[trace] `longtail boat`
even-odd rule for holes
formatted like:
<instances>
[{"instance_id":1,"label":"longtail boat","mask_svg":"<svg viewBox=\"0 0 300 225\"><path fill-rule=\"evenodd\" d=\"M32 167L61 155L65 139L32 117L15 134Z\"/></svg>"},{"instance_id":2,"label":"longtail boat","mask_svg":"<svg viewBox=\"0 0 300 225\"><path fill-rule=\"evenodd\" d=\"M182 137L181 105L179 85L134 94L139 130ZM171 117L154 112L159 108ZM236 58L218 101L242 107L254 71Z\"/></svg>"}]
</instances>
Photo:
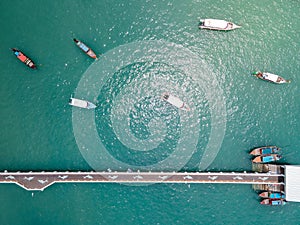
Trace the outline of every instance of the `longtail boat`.
<instances>
[{"instance_id":1,"label":"longtail boat","mask_svg":"<svg viewBox=\"0 0 300 225\"><path fill-rule=\"evenodd\" d=\"M89 56L92 58L96 59L97 57L93 50L86 45L82 42L74 38L75 39L73 39L77 46L84 52Z\"/></svg>"},{"instance_id":2,"label":"longtail boat","mask_svg":"<svg viewBox=\"0 0 300 225\"><path fill-rule=\"evenodd\" d=\"M29 67L33 69L36 69L36 66L34 62L22 52L19 50L15 48L10 49L12 50L17 58L22 62Z\"/></svg>"},{"instance_id":3,"label":"longtail boat","mask_svg":"<svg viewBox=\"0 0 300 225\"><path fill-rule=\"evenodd\" d=\"M285 205L286 203L284 199L265 199L261 201L260 204L267 205Z\"/></svg>"},{"instance_id":4,"label":"longtail boat","mask_svg":"<svg viewBox=\"0 0 300 225\"><path fill-rule=\"evenodd\" d=\"M258 156L253 159L252 162L255 163L267 163L277 161L281 159L283 157L277 154L268 154L266 155Z\"/></svg>"},{"instance_id":5,"label":"longtail boat","mask_svg":"<svg viewBox=\"0 0 300 225\"><path fill-rule=\"evenodd\" d=\"M218 30L227 31L236 29L242 27L230 22L224 20L214 19L200 19L199 29L203 29Z\"/></svg>"},{"instance_id":6,"label":"longtail boat","mask_svg":"<svg viewBox=\"0 0 300 225\"><path fill-rule=\"evenodd\" d=\"M259 155L271 154L278 153L280 150L280 148L276 146L264 146L266 147L261 147L253 149L250 153L252 155L258 156Z\"/></svg>"},{"instance_id":7,"label":"longtail boat","mask_svg":"<svg viewBox=\"0 0 300 225\"><path fill-rule=\"evenodd\" d=\"M260 79L274 83L278 84L289 83L292 81L288 80L287 80L278 75L266 72L262 72L258 71L251 74L253 75Z\"/></svg>"},{"instance_id":8,"label":"longtail boat","mask_svg":"<svg viewBox=\"0 0 300 225\"><path fill-rule=\"evenodd\" d=\"M281 199L285 198L285 195L279 192L263 192L258 195L263 198L276 199Z\"/></svg>"}]
</instances>

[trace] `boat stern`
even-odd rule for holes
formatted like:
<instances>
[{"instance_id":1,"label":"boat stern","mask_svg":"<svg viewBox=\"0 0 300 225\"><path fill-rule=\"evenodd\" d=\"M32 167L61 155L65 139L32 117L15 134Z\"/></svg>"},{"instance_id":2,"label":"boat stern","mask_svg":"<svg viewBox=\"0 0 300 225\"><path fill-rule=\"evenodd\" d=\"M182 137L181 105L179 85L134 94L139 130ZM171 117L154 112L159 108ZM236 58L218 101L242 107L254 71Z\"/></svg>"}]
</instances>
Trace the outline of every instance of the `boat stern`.
<instances>
[{"instance_id":1,"label":"boat stern","mask_svg":"<svg viewBox=\"0 0 300 225\"><path fill-rule=\"evenodd\" d=\"M38 68L34 65L29 68L36 69Z\"/></svg>"},{"instance_id":2,"label":"boat stern","mask_svg":"<svg viewBox=\"0 0 300 225\"><path fill-rule=\"evenodd\" d=\"M205 20L204 19L200 19L198 27L199 29L203 29L204 28L204 24Z\"/></svg>"},{"instance_id":3,"label":"boat stern","mask_svg":"<svg viewBox=\"0 0 300 225\"><path fill-rule=\"evenodd\" d=\"M68 103L70 104L68 105L73 105L73 98L72 97L70 98Z\"/></svg>"}]
</instances>

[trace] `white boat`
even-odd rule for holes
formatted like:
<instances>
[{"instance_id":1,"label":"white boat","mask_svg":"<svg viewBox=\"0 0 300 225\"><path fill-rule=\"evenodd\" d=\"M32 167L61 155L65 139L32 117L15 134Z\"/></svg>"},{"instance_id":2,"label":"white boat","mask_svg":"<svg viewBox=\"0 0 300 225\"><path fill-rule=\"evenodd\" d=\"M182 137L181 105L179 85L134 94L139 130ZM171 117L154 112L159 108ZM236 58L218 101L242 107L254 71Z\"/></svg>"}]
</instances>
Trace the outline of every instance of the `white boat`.
<instances>
[{"instance_id":1,"label":"white boat","mask_svg":"<svg viewBox=\"0 0 300 225\"><path fill-rule=\"evenodd\" d=\"M230 22L224 20L212 19L200 19L200 21L199 28L202 29L220 30L226 31L231 30L232 30L242 27Z\"/></svg>"},{"instance_id":2,"label":"white boat","mask_svg":"<svg viewBox=\"0 0 300 225\"><path fill-rule=\"evenodd\" d=\"M270 73L266 72L262 72L258 71L259 72L255 72L252 74L256 76L256 77L261 79L264 80L274 83L281 84L285 83L289 83L292 81L288 80L287 80L275 74Z\"/></svg>"},{"instance_id":3,"label":"white boat","mask_svg":"<svg viewBox=\"0 0 300 225\"><path fill-rule=\"evenodd\" d=\"M188 111L190 110L189 106L186 104L181 100L179 98L172 95L168 93L163 93L162 98L164 100L176 107L183 110Z\"/></svg>"},{"instance_id":4,"label":"white boat","mask_svg":"<svg viewBox=\"0 0 300 225\"><path fill-rule=\"evenodd\" d=\"M79 107L81 108L92 109L96 108L96 105L88 101L84 100L76 99L71 97L69 100L69 104L73 106Z\"/></svg>"}]
</instances>

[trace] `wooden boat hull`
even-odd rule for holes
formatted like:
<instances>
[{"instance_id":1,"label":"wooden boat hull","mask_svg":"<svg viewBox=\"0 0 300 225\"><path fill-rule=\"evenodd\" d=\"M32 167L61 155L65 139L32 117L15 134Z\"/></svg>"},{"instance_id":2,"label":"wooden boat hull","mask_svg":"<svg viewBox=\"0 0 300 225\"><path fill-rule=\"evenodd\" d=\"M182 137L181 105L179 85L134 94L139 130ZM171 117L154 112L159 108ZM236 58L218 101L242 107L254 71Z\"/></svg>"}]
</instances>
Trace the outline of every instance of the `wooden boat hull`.
<instances>
[{"instance_id":1,"label":"wooden boat hull","mask_svg":"<svg viewBox=\"0 0 300 225\"><path fill-rule=\"evenodd\" d=\"M258 195L263 198L268 198L269 194L269 192L263 192Z\"/></svg>"},{"instance_id":2,"label":"wooden boat hull","mask_svg":"<svg viewBox=\"0 0 300 225\"><path fill-rule=\"evenodd\" d=\"M265 199L261 201L260 204L267 205L274 205L272 206L281 205L285 205L286 203L284 199Z\"/></svg>"},{"instance_id":3,"label":"wooden boat hull","mask_svg":"<svg viewBox=\"0 0 300 225\"><path fill-rule=\"evenodd\" d=\"M34 62L21 51L15 48L12 48L12 50L17 58L27 66L32 69L36 69L36 66Z\"/></svg>"},{"instance_id":4,"label":"wooden boat hull","mask_svg":"<svg viewBox=\"0 0 300 225\"><path fill-rule=\"evenodd\" d=\"M212 30L227 31L232 30L242 27L230 22L224 20L212 19L200 19L199 29L207 29Z\"/></svg>"},{"instance_id":5,"label":"wooden boat hull","mask_svg":"<svg viewBox=\"0 0 300 225\"><path fill-rule=\"evenodd\" d=\"M253 155L257 156L267 154L274 154L279 152L280 150L281 149L276 146L266 146L264 147L256 148L251 151L250 154Z\"/></svg>"},{"instance_id":6,"label":"wooden boat hull","mask_svg":"<svg viewBox=\"0 0 300 225\"><path fill-rule=\"evenodd\" d=\"M74 38L75 39L73 39L76 45L84 52L90 57L94 59L98 58L97 57L94 51L82 42Z\"/></svg>"},{"instance_id":7,"label":"wooden boat hull","mask_svg":"<svg viewBox=\"0 0 300 225\"><path fill-rule=\"evenodd\" d=\"M285 197L285 195L281 193L277 192L263 192L260 194L258 195L263 198L276 199L284 199Z\"/></svg>"},{"instance_id":8,"label":"wooden boat hull","mask_svg":"<svg viewBox=\"0 0 300 225\"><path fill-rule=\"evenodd\" d=\"M253 75L262 80L267 81L273 83L280 84L289 83L292 81L288 80L287 80L278 75L266 72L264 72L256 71L258 72L254 72Z\"/></svg>"},{"instance_id":9,"label":"wooden boat hull","mask_svg":"<svg viewBox=\"0 0 300 225\"><path fill-rule=\"evenodd\" d=\"M255 163L267 163L277 161L281 158L281 156L277 154L268 154L266 155L258 156L253 159L252 162Z\"/></svg>"}]
</instances>

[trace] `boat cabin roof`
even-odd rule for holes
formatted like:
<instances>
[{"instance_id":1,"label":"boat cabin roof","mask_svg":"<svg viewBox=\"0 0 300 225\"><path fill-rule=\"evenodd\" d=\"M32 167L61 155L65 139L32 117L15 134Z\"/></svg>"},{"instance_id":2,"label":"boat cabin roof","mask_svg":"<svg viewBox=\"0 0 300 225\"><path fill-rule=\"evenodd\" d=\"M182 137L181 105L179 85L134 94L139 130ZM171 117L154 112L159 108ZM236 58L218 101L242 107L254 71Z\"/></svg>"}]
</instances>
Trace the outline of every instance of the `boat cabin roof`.
<instances>
[{"instance_id":1,"label":"boat cabin roof","mask_svg":"<svg viewBox=\"0 0 300 225\"><path fill-rule=\"evenodd\" d=\"M268 162L273 161L273 157L271 154L270 156L266 156L262 157L262 161L264 162Z\"/></svg>"},{"instance_id":2,"label":"boat cabin roof","mask_svg":"<svg viewBox=\"0 0 300 225\"><path fill-rule=\"evenodd\" d=\"M89 49L85 44L81 42L77 42L77 44L83 51L87 52Z\"/></svg>"},{"instance_id":3,"label":"boat cabin roof","mask_svg":"<svg viewBox=\"0 0 300 225\"><path fill-rule=\"evenodd\" d=\"M168 102L175 106L179 108L182 108L184 106L184 102L182 101L178 98L174 96L170 95L169 95L168 99L166 99Z\"/></svg>"},{"instance_id":4,"label":"boat cabin roof","mask_svg":"<svg viewBox=\"0 0 300 225\"><path fill-rule=\"evenodd\" d=\"M88 106L88 102L83 100L72 98L70 98L69 103L71 105L83 108L87 108Z\"/></svg>"},{"instance_id":5,"label":"boat cabin roof","mask_svg":"<svg viewBox=\"0 0 300 225\"><path fill-rule=\"evenodd\" d=\"M204 25L210 27L214 27L221 28L225 29L227 27L228 23L228 22L224 20L210 19L205 19L204 21Z\"/></svg>"},{"instance_id":6,"label":"boat cabin roof","mask_svg":"<svg viewBox=\"0 0 300 225\"><path fill-rule=\"evenodd\" d=\"M278 78L278 75L273 74L269 73L263 73L263 75L262 75L264 79L270 80L271 81L276 82Z\"/></svg>"}]
</instances>

